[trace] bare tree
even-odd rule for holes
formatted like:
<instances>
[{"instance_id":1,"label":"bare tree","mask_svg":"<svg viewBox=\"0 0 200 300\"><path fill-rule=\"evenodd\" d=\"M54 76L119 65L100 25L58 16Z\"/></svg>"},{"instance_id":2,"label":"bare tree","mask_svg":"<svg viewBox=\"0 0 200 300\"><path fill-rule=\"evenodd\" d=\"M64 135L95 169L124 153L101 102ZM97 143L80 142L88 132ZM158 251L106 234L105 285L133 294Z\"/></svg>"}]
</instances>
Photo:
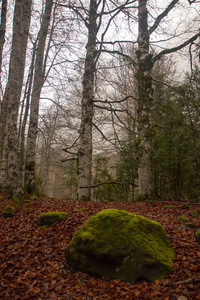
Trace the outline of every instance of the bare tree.
<instances>
[{"instance_id":1,"label":"bare tree","mask_svg":"<svg viewBox=\"0 0 200 300\"><path fill-rule=\"evenodd\" d=\"M36 143L38 127L39 105L40 96L42 88L44 82L45 74L44 53L49 24L53 5L53 0L46 0L45 9L42 19L41 27L38 35L38 39L36 53L35 66L35 70L33 82L33 88L31 97L29 126L28 133L26 150L25 171L25 190L31 194L36 193L36 189L37 189L35 181L35 163L36 147Z\"/></svg>"},{"instance_id":2,"label":"bare tree","mask_svg":"<svg viewBox=\"0 0 200 300\"><path fill-rule=\"evenodd\" d=\"M137 58L138 70L136 76L138 84L138 136L141 142L141 145L143 149L143 155L140 166L139 171L139 194L142 195L149 194L151 186L151 170L149 157L149 153L151 146L151 139L152 139L150 127L151 126L150 113L153 102L152 73L151 73L154 63L164 55L175 52L183 48L191 43L197 39L199 35L199 32L186 41L178 46L173 48L163 50L158 54L153 56L150 52L150 38L151 34L155 31L161 22L175 6L180 0L175 0L171 1L164 11L156 17L154 24L149 27L148 22L148 16L147 1L139 0L138 15L139 28L138 39L138 43Z\"/></svg>"},{"instance_id":3,"label":"bare tree","mask_svg":"<svg viewBox=\"0 0 200 300\"><path fill-rule=\"evenodd\" d=\"M130 0L123 1L119 4L115 4L111 1L101 0L103 1L90 0L90 8L84 7L81 1L79 6L67 4L66 6L73 10L85 24L88 30L85 62L82 86L82 112L80 130L80 141L78 153L78 195L79 199L83 198L90 199L91 174L92 166L92 133L93 123L94 101L94 89L96 65L101 53L104 39L107 32L112 22L119 13L128 6L135 2L134 0L130 1ZM97 35L101 32L99 46L97 52ZM106 19L102 30L102 21L105 15Z\"/></svg>"}]
</instances>

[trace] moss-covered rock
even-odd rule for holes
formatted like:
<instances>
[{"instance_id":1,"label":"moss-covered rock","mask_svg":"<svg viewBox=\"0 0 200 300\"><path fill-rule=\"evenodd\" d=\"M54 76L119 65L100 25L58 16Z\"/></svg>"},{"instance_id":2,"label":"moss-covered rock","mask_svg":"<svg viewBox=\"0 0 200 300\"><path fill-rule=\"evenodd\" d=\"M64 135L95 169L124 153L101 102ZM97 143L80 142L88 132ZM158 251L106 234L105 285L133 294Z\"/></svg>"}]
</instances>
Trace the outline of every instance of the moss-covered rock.
<instances>
[{"instance_id":1,"label":"moss-covered rock","mask_svg":"<svg viewBox=\"0 0 200 300\"><path fill-rule=\"evenodd\" d=\"M200 230L199 228L195 234L196 240L200 245Z\"/></svg>"},{"instance_id":2,"label":"moss-covered rock","mask_svg":"<svg viewBox=\"0 0 200 300\"><path fill-rule=\"evenodd\" d=\"M133 284L139 280L144 279L154 282L157 279L165 277L171 270L171 264L174 257L175 253L170 243L165 231L160 224L152 220L148 220L141 216L132 214L125 211L114 209L106 209L90 217L81 228L75 234L70 242L65 249L64 254L67 261L71 266L81 271L98 275L108 280L116 278Z\"/></svg>"},{"instance_id":3,"label":"moss-covered rock","mask_svg":"<svg viewBox=\"0 0 200 300\"><path fill-rule=\"evenodd\" d=\"M182 215L181 215L177 217L177 221L180 222L189 222L189 219L186 217Z\"/></svg>"},{"instance_id":4,"label":"moss-covered rock","mask_svg":"<svg viewBox=\"0 0 200 300\"><path fill-rule=\"evenodd\" d=\"M172 208L172 205L164 205L164 207L162 208L167 209Z\"/></svg>"},{"instance_id":5,"label":"moss-covered rock","mask_svg":"<svg viewBox=\"0 0 200 300\"><path fill-rule=\"evenodd\" d=\"M3 217L12 217L14 214L14 209L13 208L9 206L5 206L2 213Z\"/></svg>"},{"instance_id":6,"label":"moss-covered rock","mask_svg":"<svg viewBox=\"0 0 200 300\"><path fill-rule=\"evenodd\" d=\"M190 222L184 222L183 225L186 229L196 228L196 225L189 221Z\"/></svg>"},{"instance_id":7,"label":"moss-covered rock","mask_svg":"<svg viewBox=\"0 0 200 300\"><path fill-rule=\"evenodd\" d=\"M64 221L66 218L66 213L64 212L46 212L48 213L43 213L39 216L37 224L39 225L37 226L44 227L42 228L48 227L55 223Z\"/></svg>"},{"instance_id":8,"label":"moss-covered rock","mask_svg":"<svg viewBox=\"0 0 200 300\"><path fill-rule=\"evenodd\" d=\"M183 203L180 208L183 209L189 209L189 204Z\"/></svg>"},{"instance_id":9,"label":"moss-covered rock","mask_svg":"<svg viewBox=\"0 0 200 300\"><path fill-rule=\"evenodd\" d=\"M195 210L192 210L189 212L190 216L194 218L198 218L200 214L198 210L194 209Z\"/></svg>"}]
</instances>

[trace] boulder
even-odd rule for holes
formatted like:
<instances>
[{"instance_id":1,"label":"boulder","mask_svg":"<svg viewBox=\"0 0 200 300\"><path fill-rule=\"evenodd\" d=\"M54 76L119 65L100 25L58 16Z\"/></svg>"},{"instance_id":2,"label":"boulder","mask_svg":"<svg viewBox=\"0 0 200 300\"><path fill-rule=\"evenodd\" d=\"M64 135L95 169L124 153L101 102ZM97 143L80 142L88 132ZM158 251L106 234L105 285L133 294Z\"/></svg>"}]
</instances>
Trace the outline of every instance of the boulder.
<instances>
[{"instance_id":1,"label":"boulder","mask_svg":"<svg viewBox=\"0 0 200 300\"><path fill-rule=\"evenodd\" d=\"M44 213L40 214L40 215L37 222L38 226L42 227L44 229L46 227L48 227L55 223L64 221L66 218L66 213L64 212L46 212L48 213Z\"/></svg>"},{"instance_id":2,"label":"boulder","mask_svg":"<svg viewBox=\"0 0 200 300\"><path fill-rule=\"evenodd\" d=\"M138 215L132 214L122 210L112 209L106 209L90 217L85 223L74 235L72 239L65 249L64 254L67 261L71 266L81 271L101 276L107 280L116 279L134 284L140 280L145 280L153 282L158 279L164 278L171 270L172 259L175 257L175 253L170 243L166 233L162 226L157 222L150 220Z\"/></svg>"},{"instance_id":3,"label":"boulder","mask_svg":"<svg viewBox=\"0 0 200 300\"><path fill-rule=\"evenodd\" d=\"M200 245L200 230L199 228L195 234L196 240Z\"/></svg>"},{"instance_id":4,"label":"boulder","mask_svg":"<svg viewBox=\"0 0 200 300\"><path fill-rule=\"evenodd\" d=\"M5 206L2 213L3 217L12 217L14 214L14 209L13 208L9 206Z\"/></svg>"},{"instance_id":5,"label":"boulder","mask_svg":"<svg viewBox=\"0 0 200 300\"><path fill-rule=\"evenodd\" d=\"M195 210L192 210L189 212L190 216L194 218L198 218L200 214L198 210L194 209Z\"/></svg>"},{"instance_id":6,"label":"boulder","mask_svg":"<svg viewBox=\"0 0 200 300\"><path fill-rule=\"evenodd\" d=\"M185 204L182 204L180 208L183 209L189 209L189 204L183 203Z\"/></svg>"}]
</instances>

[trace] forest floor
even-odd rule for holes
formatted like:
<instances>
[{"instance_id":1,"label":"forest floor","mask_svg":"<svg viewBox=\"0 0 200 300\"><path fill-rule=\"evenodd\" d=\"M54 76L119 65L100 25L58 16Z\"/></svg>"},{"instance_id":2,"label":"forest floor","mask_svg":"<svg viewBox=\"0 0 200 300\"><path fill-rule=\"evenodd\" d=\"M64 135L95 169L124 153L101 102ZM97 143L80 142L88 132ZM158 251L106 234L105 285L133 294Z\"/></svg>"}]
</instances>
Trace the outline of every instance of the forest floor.
<instances>
[{"instance_id":1,"label":"forest floor","mask_svg":"<svg viewBox=\"0 0 200 300\"><path fill-rule=\"evenodd\" d=\"M200 246L195 240L194 234L196 229L185 229L182 223L177 221L178 215L184 215L200 229L200 218L193 218L189 215L194 208L200 212L200 204L190 204L190 208L186 210L180 208L180 203L172 203L167 209L162 201L155 201L151 203L143 202L112 202L108 203L71 201L67 202L63 200L42 197L37 200L33 200L28 203L20 204L14 206L12 201L6 198L6 195L0 194L0 299L12 300L19 299L59 299L63 300L67 299L91 299L96 300L111 299L115 300L128 299L149 299L174 300L184 295L189 300L200 299ZM110 281L73 270L64 259L63 250L72 238L72 234L76 232L90 216L106 208L122 209L132 213L139 214L159 222L165 229L176 252L176 257L173 262L173 270L169 276L154 283L144 282L139 282L135 285L114 280ZM64 211L67 215L67 219L44 230L39 229L36 223L39 215L49 211ZM2 217L3 207L10 204L15 208L15 216L7 218Z\"/></svg>"}]
</instances>

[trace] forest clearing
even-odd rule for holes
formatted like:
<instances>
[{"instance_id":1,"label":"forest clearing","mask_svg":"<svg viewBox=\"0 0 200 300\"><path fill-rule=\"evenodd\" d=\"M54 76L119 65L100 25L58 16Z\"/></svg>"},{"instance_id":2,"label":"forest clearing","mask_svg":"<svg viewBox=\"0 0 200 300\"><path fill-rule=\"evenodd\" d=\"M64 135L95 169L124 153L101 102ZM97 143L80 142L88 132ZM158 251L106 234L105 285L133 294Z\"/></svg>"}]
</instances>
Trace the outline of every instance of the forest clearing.
<instances>
[{"instance_id":1,"label":"forest clearing","mask_svg":"<svg viewBox=\"0 0 200 300\"><path fill-rule=\"evenodd\" d=\"M192 216L191 210L200 212L200 204L189 203L189 209L182 209L180 201L167 203L159 200L155 201L119 202L99 202L67 201L58 199L41 197L36 200L30 200L25 203L15 203L4 194L1 194L0 216L0 263L1 267L0 282L0 299L74 299L94 299L98 300L105 299L141 299L145 300L152 299L175 300L182 296L187 297L179 299L200 299L200 280L199 276L200 270L200 246L195 239L195 232L200 226L200 218ZM71 239L73 234L79 229L90 216L106 208L114 208L145 216L145 217L159 222L165 229L176 254L173 264L173 271L165 278L152 283L142 281L134 285L116 280L109 281L84 273L76 271L67 264L64 257L64 249ZM39 214L50 211L64 211L67 215L66 220L43 230L36 225ZM15 212L12 217L4 218L2 212L5 205L13 206ZM181 216L186 216L195 228L189 228L176 218Z\"/></svg>"}]
</instances>

